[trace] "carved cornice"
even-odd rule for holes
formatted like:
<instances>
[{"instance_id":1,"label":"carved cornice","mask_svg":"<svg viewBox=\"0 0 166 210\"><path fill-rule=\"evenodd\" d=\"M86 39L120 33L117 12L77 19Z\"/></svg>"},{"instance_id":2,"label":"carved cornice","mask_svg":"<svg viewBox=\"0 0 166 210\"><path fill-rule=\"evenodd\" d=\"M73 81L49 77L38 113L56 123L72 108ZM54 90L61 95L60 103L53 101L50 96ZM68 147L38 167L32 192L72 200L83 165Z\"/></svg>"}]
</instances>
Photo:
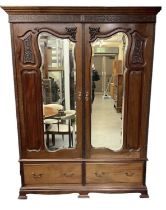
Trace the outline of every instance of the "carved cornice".
<instances>
[{"instance_id":1,"label":"carved cornice","mask_svg":"<svg viewBox=\"0 0 166 210\"><path fill-rule=\"evenodd\" d=\"M102 22L106 23L104 22L119 23L131 23L135 22L133 23L140 22L154 22L155 20L155 16L149 15L85 15L84 17L84 21L87 22Z\"/></svg>"},{"instance_id":2,"label":"carved cornice","mask_svg":"<svg viewBox=\"0 0 166 210\"><path fill-rule=\"evenodd\" d=\"M66 15L62 14L63 15L58 14L54 15L55 14L48 14L50 15L42 14L44 15L38 14L33 15L31 14L26 15L24 14L20 15L16 14L18 15L9 15L9 22L23 22L21 23L28 22L44 22L63 23L79 23L77 22L84 23L129 23L148 23L146 22L152 23L156 22L156 16L154 15L141 15L126 15L128 14L122 15L106 15L102 14L98 15L95 14L91 15L83 15L77 14L79 15L73 14L75 15L70 14Z\"/></svg>"},{"instance_id":3,"label":"carved cornice","mask_svg":"<svg viewBox=\"0 0 166 210\"><path fill-rule=\"evenodd\" d=\"M115 14L119 14L136 15L134 14L144 15L151 14L156 15L161 9L161 7L75 7L65 6L61 7L57 6L3 6L2 9L3 9L9 14L68 14L66 15L73 14Z\"/></svg>"}]
</instances>

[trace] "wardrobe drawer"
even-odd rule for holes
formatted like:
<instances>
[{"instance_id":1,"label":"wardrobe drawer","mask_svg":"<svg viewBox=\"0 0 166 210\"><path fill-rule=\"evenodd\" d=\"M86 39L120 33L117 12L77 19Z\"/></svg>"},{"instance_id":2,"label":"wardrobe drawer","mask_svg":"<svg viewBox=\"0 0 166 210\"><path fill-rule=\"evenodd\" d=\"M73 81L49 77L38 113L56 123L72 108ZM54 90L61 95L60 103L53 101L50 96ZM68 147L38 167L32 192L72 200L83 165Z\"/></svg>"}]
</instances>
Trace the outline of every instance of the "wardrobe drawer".
<instances>
[{"instance_id":1,"label":"wardrobe drawer","mask_svg":"<svg viewBox=\"0 0 166 210\"><path fill-rule=\"evenodd\" d=\"M25 185L45 184L57 184L64 183L62 184L73 183L81 183L81 164L77 163L56 163L52 164L48 163L50 164L24 164L24 181Z\"/></svg>"},{"instance_id":2,"label":"wardrobe drawer","mask_svg":"<svg viewBox=\"0 0 166 210\"><path fill-rule=\"evenodd\" d=\"M86 182L89 183L142 183L143 179L143 163L113 163L103 164L97 163L99 164L88 163L86 169L86 173L87 177Z\"/></svg>"}]
</instances>

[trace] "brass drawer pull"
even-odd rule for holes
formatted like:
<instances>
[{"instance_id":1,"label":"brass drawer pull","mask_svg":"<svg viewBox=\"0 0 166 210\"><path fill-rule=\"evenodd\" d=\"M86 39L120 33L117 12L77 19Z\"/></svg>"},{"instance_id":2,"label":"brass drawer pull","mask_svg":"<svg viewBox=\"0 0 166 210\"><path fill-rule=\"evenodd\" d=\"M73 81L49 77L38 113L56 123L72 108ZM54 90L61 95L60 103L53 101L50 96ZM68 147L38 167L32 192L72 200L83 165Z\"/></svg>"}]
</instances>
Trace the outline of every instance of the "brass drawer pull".
<instances>
[{"instance_id":1,"label":"brass drawer pull","mask_svg":"<svg viewBox=\"0 0 166 210\"><path fill-rule=\"evenodd\" d=\"M64 173L63 175L66 177L70 177L74 176L74 173Z\"/></svg>"},{"instance_id":2,"label":"brass drawer pull","mask_svg":"<svg viewBox=\"0 0 166 210\"><path fill-rule=\"evenodd\" d=\"M36 179L41 178L43 174L42 173L38 174L37 174L33 172L32 175L33 178Z\"/></svg>"},{"instance_id":3,"label":"brass drawer pull","mask_svg":"<svg viewBox=\"0 0 166 210\"><path fill-rule=\"evenodd\" d=\"M40 149L36 150L38 149L27 149L28 152L40 152L41 151L41 147Z\"/></svg>"},{"instance_id":4,"label":"brass drawer pull","mask_svg":"<svg viewBox=\"0 0 166 210\"><path fill-rule=\"evenodd\" d=\"M132 172L126 172L125 175L130 177L134 175L134 173Z\"/></svg>"},{"instance_id":5,"label":"brass drawer pull","mask_svg":"<svg viewBox=\"0 0 166 210\"><path fill-rule=\"evenodd\" d=\"M105 172L100 172L102 173L95 172L95 176L97 177L101 177L105 175Z\"/></svg>"}]
</instances>

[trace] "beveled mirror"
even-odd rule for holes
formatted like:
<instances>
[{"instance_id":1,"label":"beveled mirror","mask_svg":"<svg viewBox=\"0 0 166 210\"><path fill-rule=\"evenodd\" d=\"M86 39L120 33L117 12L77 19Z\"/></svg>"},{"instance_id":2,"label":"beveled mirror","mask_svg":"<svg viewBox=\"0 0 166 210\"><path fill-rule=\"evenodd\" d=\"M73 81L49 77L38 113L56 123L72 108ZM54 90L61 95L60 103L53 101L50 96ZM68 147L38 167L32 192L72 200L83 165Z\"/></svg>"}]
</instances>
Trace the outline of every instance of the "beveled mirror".
<instances>
[{"instance_id":1,"label":"beveled mirror","mask_svg":"<svg viewBox=\"0 0 166 210\"><path fill-rule=\"evenodd\" d=\"M40 68L41 72L42 86L43 108L43 114L44 136L44 141L45 147L47 151L52 152L62 149L76 148L76 101L75 97L76 77L76 70L75 57L74 52L75 44L68 39L64 39L57 37L45 32L39 33L38 42L39 48L41 53L42 63Z\"/></svg>"},{"instance_id":2,"label":"beveled mirror","mask_svg":"<svg viewBox=\"0 0 166 210\"><path fill-rule=\"evenodd\" d=\"M93 148L106 148L115 151L120 151L123 145L123 106L124 98L123 100L124 84L124 77L126 69L125 64L125 57L128 43L128 39L126 34L122 32L118 32L110 37L104 38L98 38L93 42L91 43L92 49L91 72L91 144Z\"/></svg>"}]
</instances>

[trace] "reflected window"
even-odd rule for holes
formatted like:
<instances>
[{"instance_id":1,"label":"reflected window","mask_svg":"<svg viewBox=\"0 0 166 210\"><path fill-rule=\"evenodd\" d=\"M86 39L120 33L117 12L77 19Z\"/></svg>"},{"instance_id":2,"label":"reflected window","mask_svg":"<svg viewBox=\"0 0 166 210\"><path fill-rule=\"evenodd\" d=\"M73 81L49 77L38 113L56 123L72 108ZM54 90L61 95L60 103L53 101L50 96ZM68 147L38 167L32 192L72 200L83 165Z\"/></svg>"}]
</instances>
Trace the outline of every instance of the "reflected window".
<instances>
[{"instance_id":1,"label":"reflected window","mask_svg":"<svg viewBox=\"0 0 166 210\"><path fill-rule=\"evenodd\" d=\"M47 151L53 152L62 149L76 148L76 102L75 98L76 80L76 67L74 53L75 44L68 39L64 39L56 37L48 33L42 32L39 36L38 41L41 54L42 62L40 69L41 71L42 86L43 108L44 137L45 145Z\"/></svg>"},{"instance_id":2,"label":"reflected window","mask_svg":"<svg viewBox=\"0 0 166 210\"><path fill-rule=\"evenodd\" d=\"M122 148L123 144L123 128L122 130L123 122L123 105L124 101L123 96L124 89L125 65L125 57L128 41L126 34L120 32L108 38L99 38L92 43L91 78L91 143L94 148L107 148L111 150L118 151Z\"/></svg>"}]
</instances>

